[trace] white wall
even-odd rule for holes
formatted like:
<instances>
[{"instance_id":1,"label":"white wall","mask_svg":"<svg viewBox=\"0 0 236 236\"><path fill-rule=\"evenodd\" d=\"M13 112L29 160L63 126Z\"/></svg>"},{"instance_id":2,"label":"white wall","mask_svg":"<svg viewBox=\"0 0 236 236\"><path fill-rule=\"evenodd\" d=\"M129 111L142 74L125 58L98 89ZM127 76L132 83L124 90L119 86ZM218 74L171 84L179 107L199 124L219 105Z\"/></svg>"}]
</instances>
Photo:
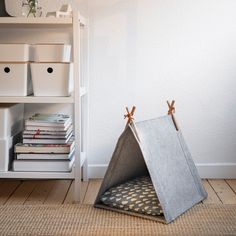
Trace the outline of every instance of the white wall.
<instances>
[{"instance_id":1,"label":"white wall","mask_svg":"<svg viewBox=\"0 0 236 236\"><path fill-rule=\"evenodd\" d=\"M166 99L176 99L177 117L188 145L203 177L236 177L236 126L235 122L236 112L236 26L236 1L232 0L147 0L89 0L88 10L90 19L90 130L89 155L89 169L91 177L98 177L102 175L110 159L118 137L124 127L125 123L123 119L124 107L135 104L137 108L136 119L137 121L162 115L167 112Z\"/></svg>"}]
</instances>

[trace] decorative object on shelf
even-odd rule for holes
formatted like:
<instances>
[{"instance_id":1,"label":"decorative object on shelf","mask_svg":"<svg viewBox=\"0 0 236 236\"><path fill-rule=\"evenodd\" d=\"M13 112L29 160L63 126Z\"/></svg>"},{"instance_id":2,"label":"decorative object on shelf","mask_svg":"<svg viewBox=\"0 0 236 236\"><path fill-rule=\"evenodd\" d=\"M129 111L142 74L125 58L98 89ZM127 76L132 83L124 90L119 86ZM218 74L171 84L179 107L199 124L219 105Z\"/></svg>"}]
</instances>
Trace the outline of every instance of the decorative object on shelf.
<instances>
[{"instance_id":1,"label":"decorative object on shelf","mask_svg":"<svg viewBox=\"0 0 236 236\"><path fill-rule=\"evenodd\" d=\"M42 7L41 8L41 15L42 17L46 16L46 13L49 12L57 11L63 4L66 4L74 1L69 0L55 0L51 1L47 0L37 0L38 2L38 6ZM18 17L22 17L23 10L22 7L22 1L24 0L5 0L6 12L11 16ZM27 17L28 12L29 8L27 8L26 5L24 10L26 15L24 16ZM0 0L0 1L4 1L2 0ZM36 16L37 18L37 13ZM0 11L1 13L1 9Z\"/></svg>"},{"instance_id":2,"label":"decorative object on shelf","mask_svg":"<svg viewBox=\"0 0 236 236\"><path fill-rule=\"evenodd\" d=\"M22 0L22 16L27 17L33 16L34 17L41 17L42 13L42 9L39 5L38 7L38 0Z\"/></svg>"},{"instance_id":3,"label":"decorative object on shelf","mask_svg":"<svg viewBox=\"0 0 236 236\"><path fill-rule=\"evenodd\" d=\"M46 14L46 17L57 17L55 18L63 17L72 17L72 8L70 4L66 4L62 5L59 11L49 12Z\"/></svg>"},{"instance_id":4,"label":"decorative object on shelf","mask_svg":"<svg viewBox=\"0 0 236 236\"><path fill-rule=\"evenodd\" d=\"M1 0L0 1L0 17L5 17L10 15L6 12L5 4L5 1Z\"/></svg>"}]
</instances>

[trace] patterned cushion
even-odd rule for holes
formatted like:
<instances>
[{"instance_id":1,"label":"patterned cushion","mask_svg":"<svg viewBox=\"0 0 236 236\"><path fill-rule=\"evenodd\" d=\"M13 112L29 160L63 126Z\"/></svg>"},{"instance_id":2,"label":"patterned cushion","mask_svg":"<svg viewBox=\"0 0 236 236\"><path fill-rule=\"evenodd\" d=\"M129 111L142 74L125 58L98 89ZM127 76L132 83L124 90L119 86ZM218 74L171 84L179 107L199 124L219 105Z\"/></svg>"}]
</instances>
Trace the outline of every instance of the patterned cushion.
<instances>
[{"instance_id":1,"label":"patterned cushion","mask_svg":"<svg viewBox=\"0 0 236 236\"><path fill-rule=\"evenodd\" d=\"M101 198L102 203L110 207L111 207L137 213L154 216L159 216L164 215L152 183L150 177L144 176L143 177L139 177L117 186L111 188L102 195Z\"/></svg>"}]
</instances>

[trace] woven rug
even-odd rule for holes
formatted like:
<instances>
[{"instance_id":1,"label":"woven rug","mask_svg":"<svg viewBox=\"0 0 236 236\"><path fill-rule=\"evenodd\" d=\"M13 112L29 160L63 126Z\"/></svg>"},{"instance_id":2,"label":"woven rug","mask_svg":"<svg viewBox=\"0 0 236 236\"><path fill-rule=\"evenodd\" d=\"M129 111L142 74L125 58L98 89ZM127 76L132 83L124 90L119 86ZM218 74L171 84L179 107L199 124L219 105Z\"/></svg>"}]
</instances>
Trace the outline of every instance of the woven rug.
<instances>
[{"instance_id":1,"label":"woven rug","mask_svg":"<svg viewBox=\"0 0 236 236\"><path fill-rule=\"evenodd\" d=\"M90 205L63 205L57 206L53 205L27 206L4 206L0 207L0 235L70 235L93 236L97 235L102 236L114 236L119 235L123 236L127 235L131 236L162 235L223 235L236 235L236 205L199 205L193 208L172 223L168 225L118 213L99 209L95 209Z\"/></svg>"}]
</instances>

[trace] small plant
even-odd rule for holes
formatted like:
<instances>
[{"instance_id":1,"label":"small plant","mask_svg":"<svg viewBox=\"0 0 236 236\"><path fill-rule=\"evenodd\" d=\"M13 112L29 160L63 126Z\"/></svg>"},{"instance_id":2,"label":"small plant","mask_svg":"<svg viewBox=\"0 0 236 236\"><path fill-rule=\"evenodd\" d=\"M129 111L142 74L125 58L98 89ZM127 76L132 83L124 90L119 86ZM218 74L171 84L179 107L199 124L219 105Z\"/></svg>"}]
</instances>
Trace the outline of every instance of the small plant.
<instances>
[{"instance_id":1,"label":"small plant","mask_svg":"<svg viewBox=\"0 0 236 236\"><path fill-rule=\"evenodd\" d=\"M35 18L36 16L37 8L38 0L27 0L28 2L29 7L30 9L27 16L28 18L31 13Z\"/></svg>"}]
</instances>

